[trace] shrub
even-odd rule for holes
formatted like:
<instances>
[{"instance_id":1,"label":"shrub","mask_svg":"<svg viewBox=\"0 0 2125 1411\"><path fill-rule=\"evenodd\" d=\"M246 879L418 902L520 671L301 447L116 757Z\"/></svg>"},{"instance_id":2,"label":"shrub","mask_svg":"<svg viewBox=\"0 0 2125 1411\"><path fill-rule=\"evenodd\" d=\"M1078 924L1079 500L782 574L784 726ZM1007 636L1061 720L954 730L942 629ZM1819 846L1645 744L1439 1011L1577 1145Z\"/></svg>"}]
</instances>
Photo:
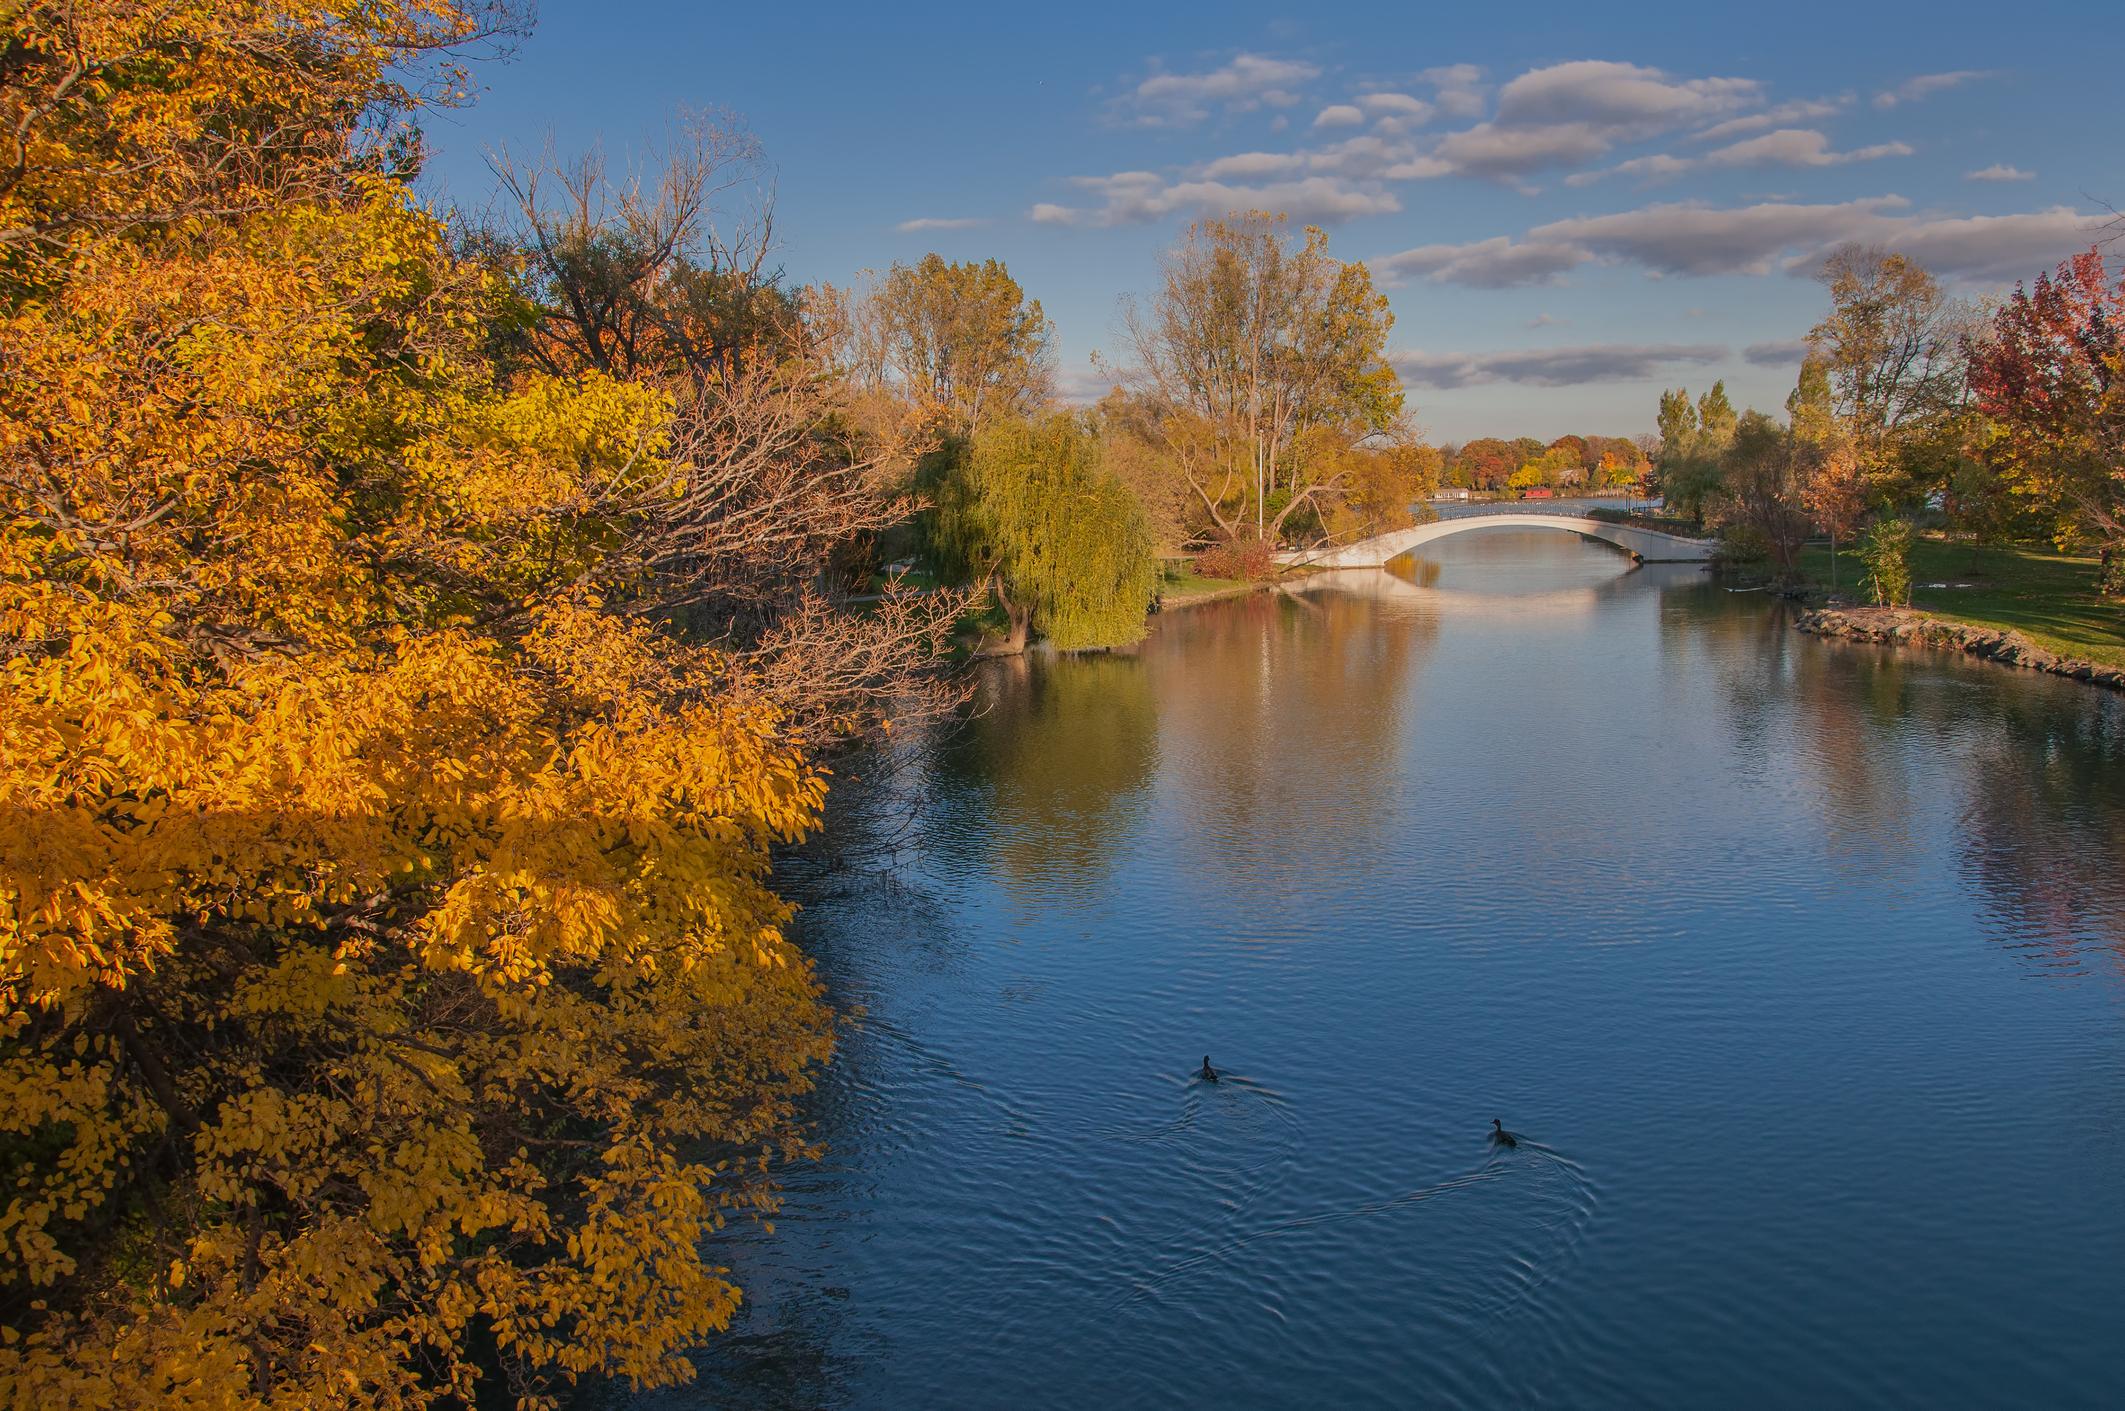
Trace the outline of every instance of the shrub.
<instances>
[{"instance_id":1,"label":"shrub","mask_svg":"<svg viewBox=\"0 0 2125 1411\"><path fill-rule=\"evenodd\" d=\"M1275 576L1276 566L1270 544L1264 539L1248 537L1230 539L1214 544L1197 555L1194 562L1196 572L1204 577L1253 581L1261 581Z\"/></svg>"},{"instance_id":2,"label":"shrub","mask_svg":"<svg viewBox=\"0 0 2125 1411\"><path fill-rule=\"evenodd\" d=\"M1720 558L1729 563L1761 563L1771 557L1771 546L1767 537L1757 527L1731 522L1720 529Z\"/></svg>"},{"instance_id":3,"label":"shrub","mask_svg":"<svg viewBox=\"0 0 2125 1411\"><path fill-rule=\"evenodd\" d=\"M1909 606L1911 579L1909 556L1912 534L1909 522L1891 517L1877 520L1862 543L1860 555L1867 569L1875 601L1880 605L1896 607Z\"/></svg>"}]
</instances>

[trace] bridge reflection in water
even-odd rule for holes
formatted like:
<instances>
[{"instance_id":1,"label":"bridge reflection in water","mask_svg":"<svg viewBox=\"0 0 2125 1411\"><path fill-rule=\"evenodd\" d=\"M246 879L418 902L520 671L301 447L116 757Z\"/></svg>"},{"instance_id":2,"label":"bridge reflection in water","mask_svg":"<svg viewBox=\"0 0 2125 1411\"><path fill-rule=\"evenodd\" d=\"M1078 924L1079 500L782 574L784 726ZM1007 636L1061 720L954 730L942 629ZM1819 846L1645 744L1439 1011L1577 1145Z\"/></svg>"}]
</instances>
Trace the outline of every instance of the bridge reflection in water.
<instances>
[{"instance_id":1,"label":"bridge reflection in water","mask_svg":"<svg viewBox=\"0 0 2125 1411\"><path fill-rule=\"evenodd\" d=\"M1649 580L1654 586L1683 585L1700 577L1701 567L1688 563L1647 564L1640 568L1621 562L1613 576L1597 582L1535 588L1530 591L1496 590L1459 584L1440 586L1441 564L1423 557L1404 555L1379 568L1342 569L1308 575L1284 585L1286 591L1297 595L1340 594L1419 609L1431 618L1514 618L1574 616L1593 613L1606 604L1646 590Z\"/></svg>"}]
</instances>

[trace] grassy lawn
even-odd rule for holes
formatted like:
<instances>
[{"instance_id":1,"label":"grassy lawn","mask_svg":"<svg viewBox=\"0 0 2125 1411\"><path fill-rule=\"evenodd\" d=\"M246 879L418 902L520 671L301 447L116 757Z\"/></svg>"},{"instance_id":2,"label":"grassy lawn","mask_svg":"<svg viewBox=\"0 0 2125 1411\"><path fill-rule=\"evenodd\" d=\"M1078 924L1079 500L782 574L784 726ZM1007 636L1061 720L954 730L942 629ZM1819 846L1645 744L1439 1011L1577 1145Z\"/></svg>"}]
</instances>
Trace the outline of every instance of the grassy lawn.
<instances>
[{"instance_id":1,"label":"grassy lawn","mask_svg":"<svg viewBox=\"0 0 2125 1411\"><path fill-rule=\"evenodd\" d=\"M1160 591L1167 600L1201 594L1234 590L1254 586L1246 580L1204 577L1196 573L1191 563L1183 560L1166 562L1163 567Z\"/></svg>"},{"instance_id":2,"label":"grassy lawn","mask_svg":"<svg viewBox=\"0 0 2125 1411\"><path fill-rule=\"evenodd\" d=\"M928 567L920 564L890 578L883 573L873 575L868 591L882 592L893 586L905 589L926 590L944 586L938 574Z\"/></svg>"},{"instance_id":3,"label":"grassy lawn","mask_svg":"<svg viewBox=\"0 0 2125 1411\"><path fill-rule=\"evenodd\" d=\"M1973 546L1923 537L1912 546L1913 606L1939 616L1986 627L2020 632L2047 650L2112 666L2125 666L2125 606L2094 593L2096 560L2027 546ZM1864 600L1864 568L1856 553L1841 546L1836 565L1837 588L1853 600ZM1814 586L1826 586L1831 575L1828 547L1814 544L1803 551L1800 568Z\"/></svg>"}]
</instances>

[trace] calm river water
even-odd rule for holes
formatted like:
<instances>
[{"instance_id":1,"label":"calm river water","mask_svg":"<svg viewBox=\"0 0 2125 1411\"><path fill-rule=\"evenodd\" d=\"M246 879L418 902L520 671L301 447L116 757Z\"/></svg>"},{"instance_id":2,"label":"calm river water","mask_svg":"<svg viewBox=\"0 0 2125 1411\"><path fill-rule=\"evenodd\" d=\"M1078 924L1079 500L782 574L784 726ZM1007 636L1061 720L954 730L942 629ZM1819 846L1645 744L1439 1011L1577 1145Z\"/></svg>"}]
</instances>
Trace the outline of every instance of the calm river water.
<instances>
[{"instance_id":1,"label":"calm river water","mask_svg":"<svg viewBox=\"0 0 2125 1411\"><path fill-rule=\"evenodd\" d=\"M776 1234L741 1236L734 1262L749 1308L670 1407L2125 1405L2125 702L2081 685L1971 662L1814 641L1790 630L1776 604L1554 532L1494 530L1453 539L1428 563L1167 614L1139 653L996 667L976 719L954 736L911 746L894 788L924 800L892 851L805 882L802 930L839 1002L863 1008L815 1107L828 1158L793 1174ZM1485 1142L1493 1116L1527 1140L1509 1152ZM1206 1051L1225 1081L1191 1078Z\"/></svg>"}]
</instances>

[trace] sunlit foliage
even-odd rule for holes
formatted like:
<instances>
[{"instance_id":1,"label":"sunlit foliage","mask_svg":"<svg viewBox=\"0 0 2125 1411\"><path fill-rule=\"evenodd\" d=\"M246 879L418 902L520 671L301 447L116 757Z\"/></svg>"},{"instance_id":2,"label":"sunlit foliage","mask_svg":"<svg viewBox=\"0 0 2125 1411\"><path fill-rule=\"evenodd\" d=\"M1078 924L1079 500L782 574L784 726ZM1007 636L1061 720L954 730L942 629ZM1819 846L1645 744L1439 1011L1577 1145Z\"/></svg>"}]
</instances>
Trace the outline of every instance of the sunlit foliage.
<instances>
[{"instance_id":1,"label":"sunlit foliage","mask_svg":"<svg viewBox=\"0 0 2125 1411\"><path fill-rule=\"evenodd\" d=\"M2125 591L2125 280L2111 281L2100 251L2092 248L2037 279L2033 288L2018 288L1981 333L1966 342L1977 403L1996 431L1985 458L2013 493L2044 512L2062 543L2082 538L2103 545L2114 566L2105 591Z\"/></svg>"},{"instance_id":2,"label":"sunlit foliage","mask_svg":"<svg viewBox=\"0 0 2125 1411\"><path fill-rule=\"evenodd\" d=\"M831 1046L827 1017L766 878L768 847L811 826L824 789L751 670L620 610L643 566L623 554L648 489L687 481L667 391L591 368L560 375L491 361L494 331L530 317L506 283L461 260L401 182L408 66L484 32L492 18L447 4L98 3L13 8L6 118L30 154L0 189L0 957L0 1405L410 1407L500 1393L538 1400L585 1373L667 1384L737 1304L709 1238L729 1213L766 1207L765 1163L803 1147L791 1105Z\"/></svg>"},{"instance_id":3,"label":"sunlit foliage","mask_svg":"<svg viewBox=\"0 0 2125 1411\"><path fill-rule=\"evenodd\" d=\"M1009 622L1008 644L1015 650L1036 630L1059 650L1121 645L1140 639L1157 576L1149 528L1129 489L1102 462L1100 441L1075 413L1055 413L1037 420L999 419L944 449L935 473L931 541L938 558L957 577L991 584Z\"/></svg>"}]
</instances>

